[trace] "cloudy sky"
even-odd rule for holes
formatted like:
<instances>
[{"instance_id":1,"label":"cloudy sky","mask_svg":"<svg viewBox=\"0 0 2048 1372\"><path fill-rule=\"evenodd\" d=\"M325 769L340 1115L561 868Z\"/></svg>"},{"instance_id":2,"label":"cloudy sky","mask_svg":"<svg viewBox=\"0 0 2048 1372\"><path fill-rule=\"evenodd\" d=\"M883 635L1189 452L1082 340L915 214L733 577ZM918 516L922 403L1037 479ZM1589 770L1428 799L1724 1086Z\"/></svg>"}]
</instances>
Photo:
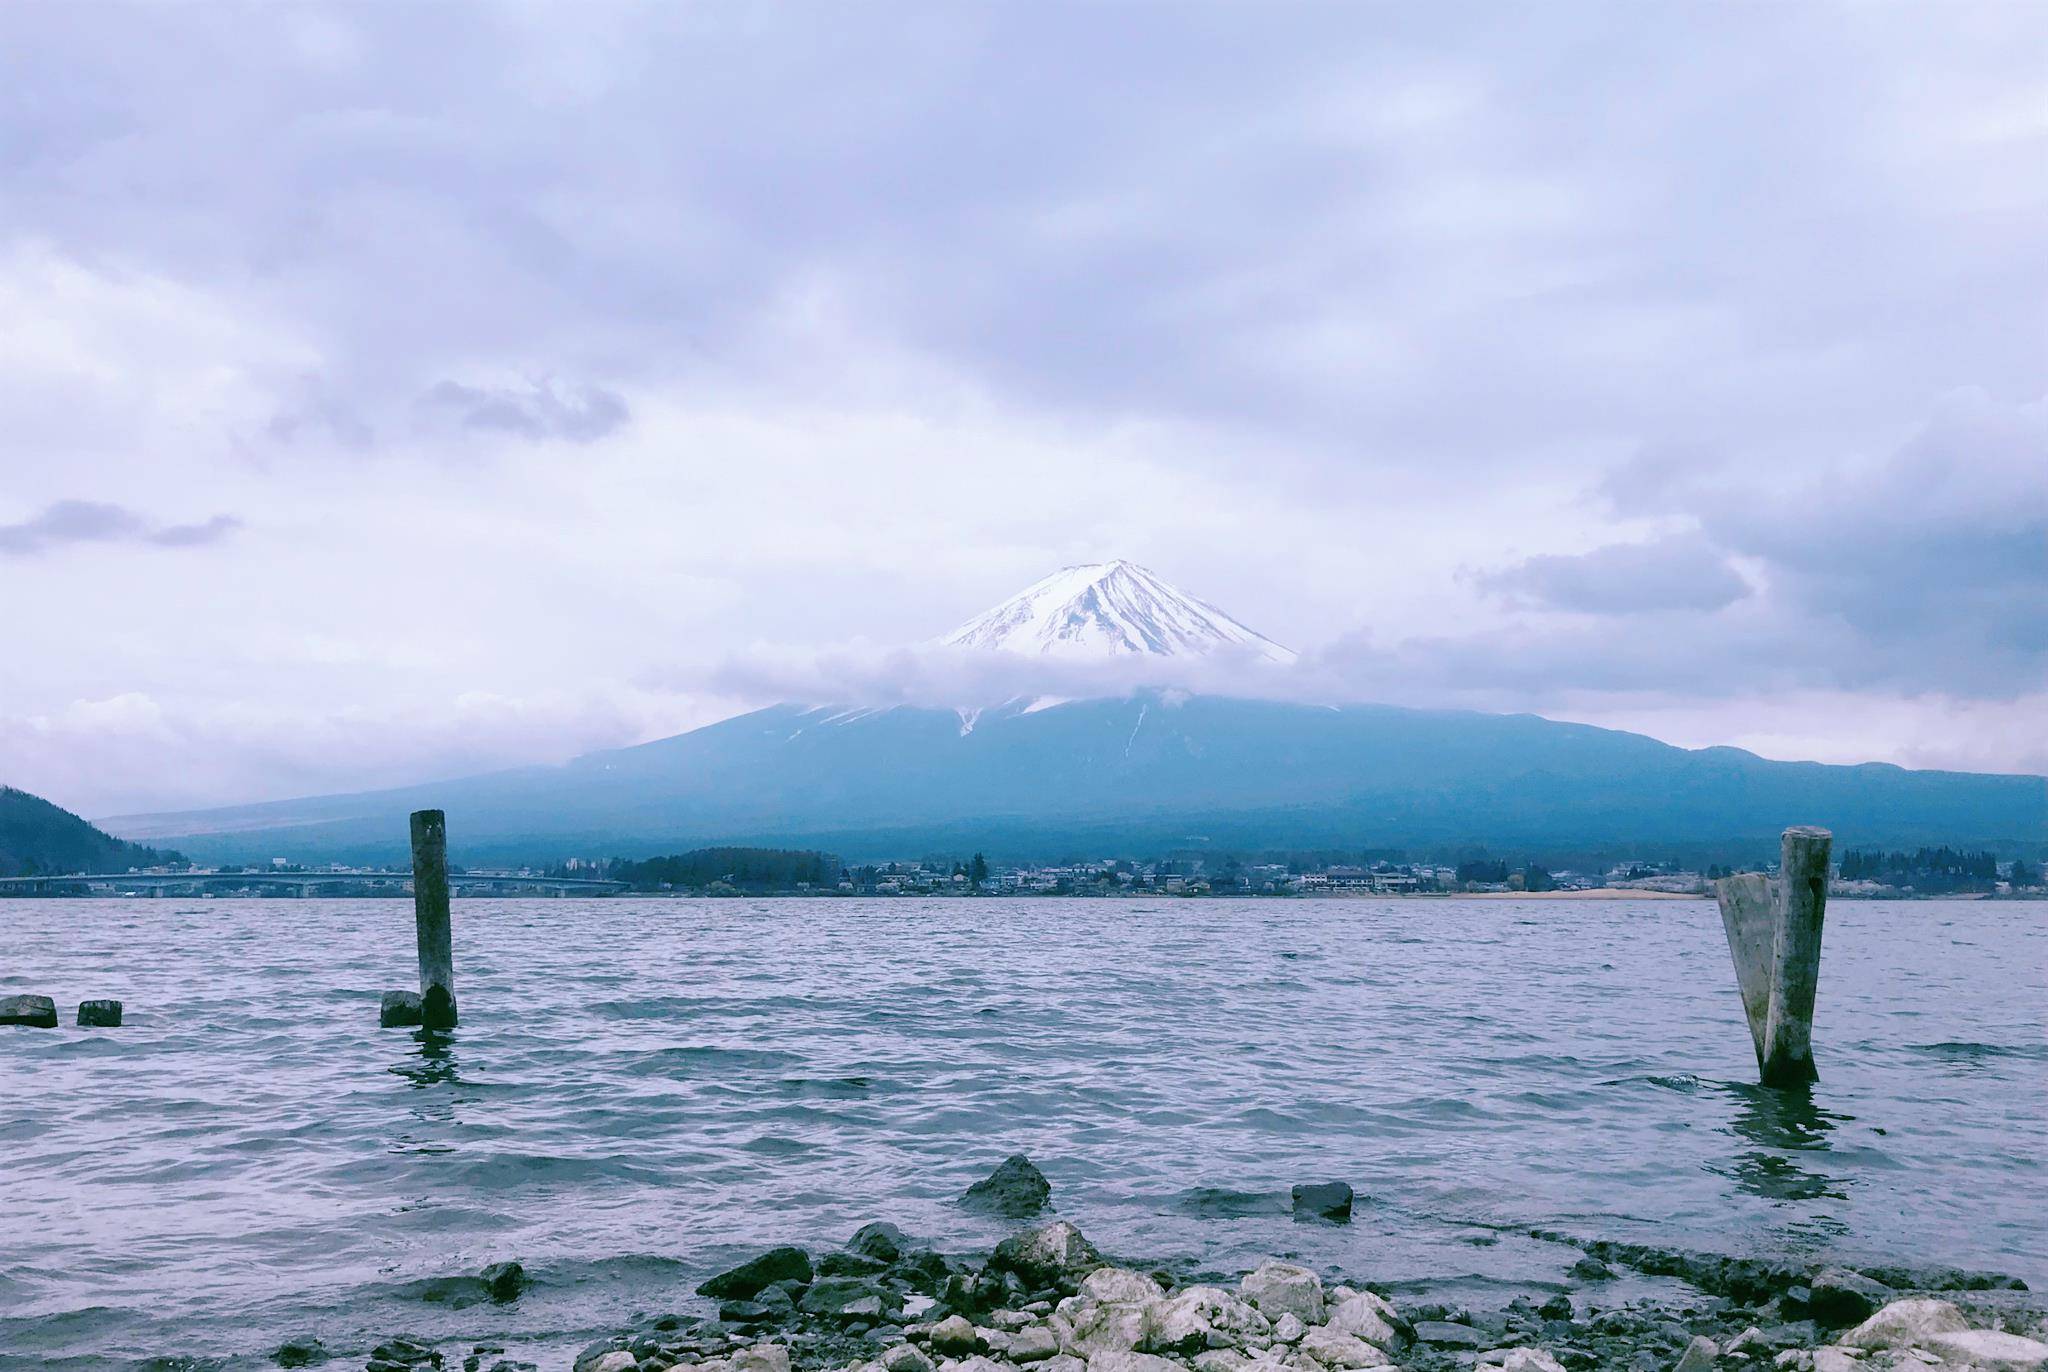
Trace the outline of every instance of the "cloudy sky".
<instances>
[{"instance_id":1,"label":"cloudy sky","mask_svg":"<svg viewBox=\"0 0 2048 1372\"><path fill-rule=\"evenodd\" d=\"M0 778L94 815L351 789L543 759L674 732L851 672L872 689L893 645L927 639L1064 563L1131 557L1303 653L1320 689L1367 699L1529 710L1787 757L2048 771L2048 8L2030 4L1556 5L145 5L0 7Z\"/></svg>"}]
</instances>

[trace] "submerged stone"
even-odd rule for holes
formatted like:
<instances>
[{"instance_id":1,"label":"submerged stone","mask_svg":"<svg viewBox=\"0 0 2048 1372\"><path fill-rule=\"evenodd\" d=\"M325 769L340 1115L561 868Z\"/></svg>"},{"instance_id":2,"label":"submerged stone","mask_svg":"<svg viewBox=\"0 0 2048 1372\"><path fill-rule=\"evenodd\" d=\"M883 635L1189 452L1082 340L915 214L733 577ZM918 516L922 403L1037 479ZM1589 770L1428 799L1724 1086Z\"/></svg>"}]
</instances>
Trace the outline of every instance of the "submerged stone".
<instances>
[{"instance_id":1,"label":"submerged stone","mask_svg":"<svg viewBox=\"0 0 2048 1372\"><path fill-rule=\"evenodd\" d=\"M1348 1222L1352 1213L1354 1194L1352 1187L1342 1182L1297 1185L1292 1188L1291 1197L1293 1213L1299 1218L1312 1218L1338 1223Z\"/></svg>"},{"instance_id":2,"label":"submerged stone","mask_svg":"<svg viewBox=\"0 0 2048 1372\"><path fill-rule=\"evenodd\" d=\"M1043 1173L1023 1155L1017 1154L1006 1159L986 1178L971 1185L961 1198L961 1204L969 1208L1010 1218L1027 1218L1038 1213L1049 1204L1051 1187Z\"/></svg>"},{"instance_id":3,"label":"submerged stone","mask_svg":"<svg viewBox=\"0 0 2048 1372\"><path fill-rule=\"evenodd\" d=\"M23 994L0 998L0 1025L12 1025L24 1027L57 1028L57 1015L54 1001L48 996Z\"/></svg>"},{"instance_id":4,"label":"submerged stone","mask_svg":"<svg viewBox=\"0 0 2048 1372\"><path fill-rule=\"evenodd\" d=\"M123 1020L123 1003L115 999L90 999L80 1003L77 1014L76 1023L82 1027L120 1027Z\"/></svg>"},{"instance_id":5,"label":"submerged stone","mask_svg":"<svg viewBox=\"0 0 2048 1372\"><path fill-rule=\"evenodd\" d=\"M282 1367L299 1367L308 1366L325 1360L328 1356L327 1351L319 1339L309 1335L303 1335L288 1340L275 1351L274 1360Z\"/></svg>"},{"instance_id":6,"label":"submerged stone","mask_svg":"<svg viewBox=\"0 0 2048 1372\"><path fill-rule=\"evenodd\" d=\"M381 998L379 1018L380 1027L419 1026L423 1021L422 999L418 993L399 990L385 992Z\"/></svg>"},{"instance_id":7,"label":"submerged stone","mask_svg":"<svg viewBox=\"0 0 2048 1372\"><path fill-rule=\"evenodd\" d=\"M531 1283L521 1263L514 1261L502 1261L486 1266L480 1275L492 1300L502 1303L516 1300Z\"/></svg>"}]
</instances>

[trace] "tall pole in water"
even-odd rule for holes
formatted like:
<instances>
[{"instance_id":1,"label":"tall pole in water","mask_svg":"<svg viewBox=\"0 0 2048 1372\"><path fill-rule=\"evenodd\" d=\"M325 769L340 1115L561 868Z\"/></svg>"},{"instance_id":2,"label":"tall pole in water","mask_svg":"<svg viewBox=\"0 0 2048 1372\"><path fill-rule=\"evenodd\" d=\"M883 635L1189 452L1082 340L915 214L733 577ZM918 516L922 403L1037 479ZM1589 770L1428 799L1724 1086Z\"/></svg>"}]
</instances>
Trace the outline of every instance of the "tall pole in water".
<instances>
[{"instance_id":1,"label":"tall pole in water","mask_svg":"<svg viewBox=\"0 0 2048 1372\"><path fill-rule=\"evenodd\" d=\"M1799 1086L1818 1080L1811 1049L1811 1027L1815 1004L1832 835L1827 829L1798 825L1782 834L1780 874L1775 897L1774 972L1769 996L1761 1079L1766 1086Z\"/></svg>"},{"instance_id":2,"label":"tall pole in water","mask_svg":"<svg viewBox=\"0 0 2048 1372\"><path fill-rule=\"evenodd\" d=\"M1822 828L1799 826L1783 831L1779 878L1772 880L1750 872L1718 880L1715 888L1763 1084L1770 1087L1801 1086L1817 1081L1811 1041L1832 835Z\"/></svg>"},{"instance_id":3,"label":"tall pole in water","mask_svg":"<svg viewBox=\"0 0 2048 1372\"><path fill-rule=\"evenodd\" d=\"M435 809L412 812L410 826L414 881L417 947L419 964L422 1024L431 1030L455 1027L458 1018L453 982L451 917L446 865L445 812Z\"/></svg>"}]
</instances>

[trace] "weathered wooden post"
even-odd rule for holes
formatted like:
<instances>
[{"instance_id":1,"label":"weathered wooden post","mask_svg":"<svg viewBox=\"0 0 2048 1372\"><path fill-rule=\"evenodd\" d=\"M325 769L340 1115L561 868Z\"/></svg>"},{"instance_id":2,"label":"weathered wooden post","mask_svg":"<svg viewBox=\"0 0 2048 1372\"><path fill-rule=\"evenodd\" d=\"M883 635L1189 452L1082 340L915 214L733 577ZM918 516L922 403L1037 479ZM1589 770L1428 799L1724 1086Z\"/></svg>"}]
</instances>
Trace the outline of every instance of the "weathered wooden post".
<instances>
[{"instance_id":1,"label":"weathered wooden post","mask_svg":"<svg viewBox=\"0 0 2048 1372\"><path fill-rule=\"evenodd\" d=\"M1832 835L1825 829L1801 826L1785 830L1781 839L1780 877L1774 881L1752 872L1718 880L1716 892L1763 1084L1773 1087L1806 1085L1818 1079L1811 1052L1811 1024L1815 1004Z\"/></svg>"},{"instance_id":2,"label":"weathered wooden post","mask_svg":"<svg viewBox=\"0 0 2048 1372\"><path fill-rule=\"evenodd\" d=\"M415 897L416 931L420 984L422 1024L429 1029L451 1028L457 1024L457 1007L453 984L451 915L446 866L445 813L439 809L414 811L410 818Z\"/></svg>"}]
</instances>

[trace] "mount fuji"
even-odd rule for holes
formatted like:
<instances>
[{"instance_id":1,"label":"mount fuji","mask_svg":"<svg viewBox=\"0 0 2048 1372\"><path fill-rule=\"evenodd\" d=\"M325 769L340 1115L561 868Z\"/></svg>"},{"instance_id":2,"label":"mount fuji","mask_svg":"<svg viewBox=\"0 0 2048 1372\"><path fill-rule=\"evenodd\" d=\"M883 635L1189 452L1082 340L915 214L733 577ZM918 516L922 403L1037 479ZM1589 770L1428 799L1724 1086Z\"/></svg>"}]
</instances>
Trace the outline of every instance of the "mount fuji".
<instances>
[{"instance_id":1,"label":"mount fuji","mask_svg":"<svg viewBox=\"0 0 2048 1372\"><path fill-rule=\"evenodd\" d=\"M2048 779L1770 761L1734 748L1681 749L1638 735L1520 715L1229 698L1168 685L1180 668L1243 660L1248 670L1286 672L1294 653L1141 567L1117 560L1060 570L935 641L947 651L1049 665L1091 680L1089 663L1142 666L1150 686L1076 699L1023 693L984 707L774 705L669 738L540 766L383 791L103 822L120 837L169 844L198 859L386 860L404 856L409 809L446 808L452 850L463 862L641 855L719 843L823 847L853 861L974 851L1009 859L1151 855L1175 849L1398 848L1442 852L1476 846L1535 856L1660 854L1729 862L1770 855L1788 823L1826 824L1842 846L1945 844L2033 850L2048 823Z\"/></svg>"},{"instance_id":2,"label":"mount fuji","mask_svg":"<svg viewBox=\"0 0 2048 1372\"><path fill-rule=\"evenodd\" d=\"M1204 657L1216 654L1235 654L1279 664L1293 664L1297 654L1252 630L1214 606L1186 594L1142 566L1120 560L1106 563L1072 566L1047 577L941 638L941 645L1071 659L1150 657Z\"/></svg>"}]
</instances>

